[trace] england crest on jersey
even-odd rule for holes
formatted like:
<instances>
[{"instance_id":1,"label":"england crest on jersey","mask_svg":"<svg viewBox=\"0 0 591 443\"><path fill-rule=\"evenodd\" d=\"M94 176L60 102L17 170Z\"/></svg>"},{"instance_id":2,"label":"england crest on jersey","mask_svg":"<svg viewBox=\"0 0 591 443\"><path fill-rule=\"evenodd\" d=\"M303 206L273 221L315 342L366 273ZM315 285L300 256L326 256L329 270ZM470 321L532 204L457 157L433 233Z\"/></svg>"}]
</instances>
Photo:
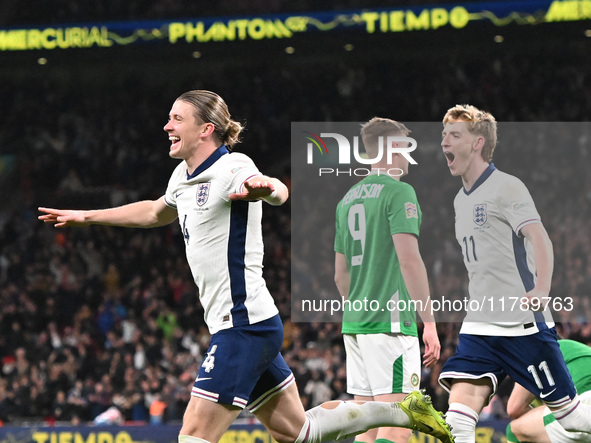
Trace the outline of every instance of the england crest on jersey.
<instances>
[{"instance_id":1,"label":"england crest on jersey","mask_svg":"<svg viewBox=\"0 0 591 443\"><path fill-rule=\"evenodd\" d=\"M481 226L485 224L487 220L487 204L475 204L473 210L473 220L476 225Z\"/></svg>"},{"instance_id":2,"label":"england crest on jersey","mask_svg":"<svg viewBox=\"0 0 591 443\"><path fill-rule=\"evenodd\" d=\"M197 184L196 202L198 206L203 206L208 200L211 185L210 181L206 183L201 183Z\"/></svg>"}]
</instances>

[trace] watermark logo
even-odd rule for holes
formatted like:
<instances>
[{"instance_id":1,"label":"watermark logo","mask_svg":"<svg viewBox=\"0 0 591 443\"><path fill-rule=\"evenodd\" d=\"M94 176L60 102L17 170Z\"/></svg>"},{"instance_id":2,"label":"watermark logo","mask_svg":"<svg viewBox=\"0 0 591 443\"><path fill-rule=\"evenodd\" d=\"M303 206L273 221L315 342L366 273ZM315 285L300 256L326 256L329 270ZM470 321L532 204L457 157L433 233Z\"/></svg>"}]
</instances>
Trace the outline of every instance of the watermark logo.
<instances>
[{"instance_id":1,"label":"watermark logo","mask_svg":"<svg viewBox=\"0 0 591 443\"><path fill-rule=\"evenodd\" d=\"M308 131L302 131L307 135L303 136L308 140L306 162L310 165L314 164L315 155L329 156L329 151L327 144L332 147L336 141L336 150L337 156L335 160L339 165L351 165L353 159L358 163L364 165L374 165L385 160L388 165L392 164L392 159L395 154L400 154L411 164L416 165L417 163L412 157L410 153L416 149L417 143L414 138L402 136L378 137L378 152L374 158L369 158L367 154L359 152L359 136L353 136L351 140L342 134L334 132L323 132L318 135ZM319 175L345 175L366 176L371 172L371 168L353 168L345 169L339 168L319 167ZM378 174L397 176L405 175L401 168L377 168Z\"/></svg>"},{"instance_id":2,"label":"watermark logo","mask_svg":"<svg viewBox=\"0 0 591 443\"><path fill-rule=\"evenodd\" d=\"M326 145L322 138L315 134L311 132L307 131L303 131L303 132L312 136L313 137L305 136L305 138L312 142L318 149L321 155L328 154L328 150ZM308 164L311 164L312 160L312 145L308 142Z\"/></svg>"}]
</instances>

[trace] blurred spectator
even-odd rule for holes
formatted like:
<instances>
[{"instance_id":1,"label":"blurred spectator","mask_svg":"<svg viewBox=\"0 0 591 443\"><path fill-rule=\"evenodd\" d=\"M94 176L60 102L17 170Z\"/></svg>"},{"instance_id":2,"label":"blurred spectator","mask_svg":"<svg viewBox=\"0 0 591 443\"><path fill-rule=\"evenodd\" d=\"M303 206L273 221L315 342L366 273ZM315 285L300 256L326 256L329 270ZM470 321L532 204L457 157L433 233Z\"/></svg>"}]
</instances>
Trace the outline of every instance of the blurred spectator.
<instances>
[{"instance_id":1,"label":"blurred spectator","mask_svg":"<svg viewBox=\"0 0 591 443\"><path fill-rule=\"evenodd\" d=\"M55 399L52 404L51 416L53 421L62 422L69 421L71 418L71 411L69 402L68 402L64 391L61 390L56 393Z\"/></svg>"},{"instance_id":2,"label":"blurred spectator","mask_svg":"<svg viewBox=\"0 0 591 443\"><path fill-rule=\"evenodd\" d=\"M149 421L151 425L159 425L165 423L166 419L165 416L167 407L166 403L162 400L162 396L160 393L156 393L149 408L149 413L150 417Z\"/></svg>"},{"instance_id":3,"label":"blurred spectator","mask_svg":"<svg viewBox=\"0 0 591 443\"><path fill-rule=\"evenodd\" d=\"M92 424L99 425L110 426L117 425L121 425L125 422L123 416L117 407L118 406L111 406L106 410L95 417Z\"/></svg>"}]
</instances>

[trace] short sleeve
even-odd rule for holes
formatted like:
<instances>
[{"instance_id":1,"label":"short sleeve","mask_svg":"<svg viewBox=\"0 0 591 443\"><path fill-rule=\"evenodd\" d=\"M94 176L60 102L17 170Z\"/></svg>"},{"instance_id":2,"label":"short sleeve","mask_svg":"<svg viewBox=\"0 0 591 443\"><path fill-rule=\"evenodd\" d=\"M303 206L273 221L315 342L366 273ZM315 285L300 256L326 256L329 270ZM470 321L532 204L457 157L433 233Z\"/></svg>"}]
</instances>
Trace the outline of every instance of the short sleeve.
<instances>
[{"instance_id":1,"label":"short sleeve","mask_svg":"<svg viewBox=\"0 0 591 443\"><path fill-rule=\"evenodd\" d=\"M513 176L512 180L508 180L499 190L498 203L501 214L507 220L514 232L518 235L523 227L532 223L541 223L541 219L538 213L533 200L527 188L523 182Z\"/></svg>"},{"instance_id":2,"label":"short sleeve","mask_svg":"<svg viewBox=\"0 0 591 443\"><path fill-rule=\"evenodd\" d=\"M388 200L387 205L387 216L390 227L390 231L391 235L402 233L414 234L418 237L421 223L421 212L414 189L409 185L401 182L401 186L392 187L387 196Z\"/></svg>"},{"instance_id":3,"label":"short sleeve","mask_svg":"<svg viewBox=\"0 0 591 443\"><path fill-rule=\"evenodd\" d=\"M231 161L228 163L230 180L228 192L240 192L242 184L247 180L255 176L262 175L252 160L246 155L239 153L234 153L230 154Z\"/></svg>"}]
</instances>

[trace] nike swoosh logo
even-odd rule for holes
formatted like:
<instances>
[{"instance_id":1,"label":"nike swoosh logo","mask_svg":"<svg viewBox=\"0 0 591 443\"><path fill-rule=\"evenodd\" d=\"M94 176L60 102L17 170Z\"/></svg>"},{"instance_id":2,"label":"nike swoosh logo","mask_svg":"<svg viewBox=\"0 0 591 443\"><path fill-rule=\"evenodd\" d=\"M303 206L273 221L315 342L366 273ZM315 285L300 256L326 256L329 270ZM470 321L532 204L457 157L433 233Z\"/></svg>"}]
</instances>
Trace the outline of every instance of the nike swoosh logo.
<instances>
[{"instance_id":1,"label":"nike swoosh logo","mask_svg":"<svg viewBox=\"0 0 591 443\"><path fill-rule=\"evenodd\" d=\"M208 378L197 378L195 379L195 383L199 382L200 381L211 380L212 378L210 377Z\"/></svg>"},{"instance_id":2,"label":"nike swoosh logo","mask_svg":"<svg viewBox=\"0 0 591 443\"><path fill-rule=\"evenodd\" d=\"M547 397L553 393L556 389L555 387L553 390L547 393L540 393L540 399L543 399Z\"/></svg>"}]
</instances>

